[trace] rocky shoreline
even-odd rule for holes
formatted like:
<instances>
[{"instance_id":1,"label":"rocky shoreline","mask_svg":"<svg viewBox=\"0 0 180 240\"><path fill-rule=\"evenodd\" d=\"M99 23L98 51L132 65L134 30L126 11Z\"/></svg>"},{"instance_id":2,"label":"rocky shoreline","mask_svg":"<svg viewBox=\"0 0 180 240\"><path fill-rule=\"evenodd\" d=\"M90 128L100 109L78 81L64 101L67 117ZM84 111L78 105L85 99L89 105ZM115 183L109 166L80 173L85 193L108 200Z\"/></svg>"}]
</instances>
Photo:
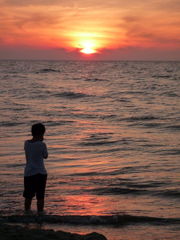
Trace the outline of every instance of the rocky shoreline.
<instances>
[{"instance_id":1,"label":"rocky shoreline","mask_svg":"<svg viewBox=\"0 0 180 240\"><path fill-rule=\"evenodd\" d=\"M10 225L6 223L0 223L0 236L1 240L33 240L60 240L107 240L107 238L101 234L94 232L89 234L83 235L68 232L60 231L49 230L33 229L29 229L25 227L13 225Z\"/></svg>"}]
</instances>

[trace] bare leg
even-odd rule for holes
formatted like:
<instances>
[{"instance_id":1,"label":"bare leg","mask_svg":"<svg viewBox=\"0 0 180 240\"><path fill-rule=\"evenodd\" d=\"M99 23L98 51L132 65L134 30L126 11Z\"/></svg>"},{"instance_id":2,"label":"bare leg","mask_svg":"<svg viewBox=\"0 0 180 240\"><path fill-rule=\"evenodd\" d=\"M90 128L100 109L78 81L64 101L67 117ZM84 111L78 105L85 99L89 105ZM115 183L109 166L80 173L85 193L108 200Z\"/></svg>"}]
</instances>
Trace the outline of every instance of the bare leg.
<instances>
[{"instance_id":1,"label":"bare leg","mask_svg":"<svg viewBox=\"0 0 180 240\"><path fill-rule=\"evenodd\" d=\"M31 205L32 199L25 198L24 207L25 211L30 211L31 209Z\"/></svg>"},{"instance_id":2,"label":"bare leg","mask_svg":"<svg viewBox=\"0 0 180 240\"><path fill-rule=\"evenodd\" d=\"M38 199L37 202L37 211L39 212L43 212L44 208L44 199Z\"/></svg>"}]
</instances>

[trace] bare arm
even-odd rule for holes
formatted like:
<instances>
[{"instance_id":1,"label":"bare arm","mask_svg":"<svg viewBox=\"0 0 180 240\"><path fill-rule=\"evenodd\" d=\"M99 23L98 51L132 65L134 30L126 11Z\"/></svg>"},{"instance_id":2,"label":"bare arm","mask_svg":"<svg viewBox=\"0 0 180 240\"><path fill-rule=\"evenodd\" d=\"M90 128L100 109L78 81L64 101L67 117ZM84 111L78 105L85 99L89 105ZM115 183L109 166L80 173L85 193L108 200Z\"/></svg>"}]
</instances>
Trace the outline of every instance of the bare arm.
<instances>
[{"instance_id":1,"label":"bare arm","mask_svg":"<svg viewBox=\"0 0 180 240\"><path fill-rule=\"evenodd\" d=\"M46 144L44 142L44 147L43 156L46 160L48 157L48 152Z\"/></svg>"}]
</instances>

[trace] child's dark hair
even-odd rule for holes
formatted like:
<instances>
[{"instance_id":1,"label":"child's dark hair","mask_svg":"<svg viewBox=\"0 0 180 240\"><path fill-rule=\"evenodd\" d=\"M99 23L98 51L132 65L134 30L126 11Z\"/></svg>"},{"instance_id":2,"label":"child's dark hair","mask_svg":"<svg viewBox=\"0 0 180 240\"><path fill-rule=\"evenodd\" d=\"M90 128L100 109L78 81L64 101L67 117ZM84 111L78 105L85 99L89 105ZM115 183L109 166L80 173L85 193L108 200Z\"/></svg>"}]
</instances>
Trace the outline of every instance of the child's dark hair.
<instances>
[{"instance_id":1,"label":"child's dark hair","mask_svg":"<svg viewBox=\"0 0 180 240\"><path fill-rule=\"evenodd\" d=\"M44 135L45 131L46 130L44 125L42 123L38 123L33 125L32 126L31 130L32 136L37 136Z\"/></svg>"}]
</instances>

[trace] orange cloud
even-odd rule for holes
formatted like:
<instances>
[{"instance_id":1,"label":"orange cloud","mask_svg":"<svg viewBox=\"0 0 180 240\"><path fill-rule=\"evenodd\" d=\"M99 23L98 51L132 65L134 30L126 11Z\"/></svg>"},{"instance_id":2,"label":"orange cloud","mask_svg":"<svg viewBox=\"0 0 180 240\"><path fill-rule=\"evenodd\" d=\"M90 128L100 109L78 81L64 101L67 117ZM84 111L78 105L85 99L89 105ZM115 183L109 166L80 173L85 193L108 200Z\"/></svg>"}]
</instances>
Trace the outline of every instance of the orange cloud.
<instances>
[{"instance_id":1,"label":"orange cloud","mask_svg":"<svg viewBox=\"0 0 180 240\"><path fill-rule=\"evenodd\" d=\"M0 33L0 41L2 45L11 46L31 46L43 48L65 48L71 51L73 50L87 48L91 46L96 52L100 52L104 49L121 49L129 47L150 47L179 49L180 44L180 31L179 27L180 23L179 12L180 5L178 0L150 0L146 2L130 0L111 0L113 1L106 0L102 1L92 0L62 0L60 4L58 0L53 1L47 0L38 0L40 1L30 0L23 1L17 0L0 0L1 7L0 14L0 20L1 24Z\"/></svg>"}]
</instances>

